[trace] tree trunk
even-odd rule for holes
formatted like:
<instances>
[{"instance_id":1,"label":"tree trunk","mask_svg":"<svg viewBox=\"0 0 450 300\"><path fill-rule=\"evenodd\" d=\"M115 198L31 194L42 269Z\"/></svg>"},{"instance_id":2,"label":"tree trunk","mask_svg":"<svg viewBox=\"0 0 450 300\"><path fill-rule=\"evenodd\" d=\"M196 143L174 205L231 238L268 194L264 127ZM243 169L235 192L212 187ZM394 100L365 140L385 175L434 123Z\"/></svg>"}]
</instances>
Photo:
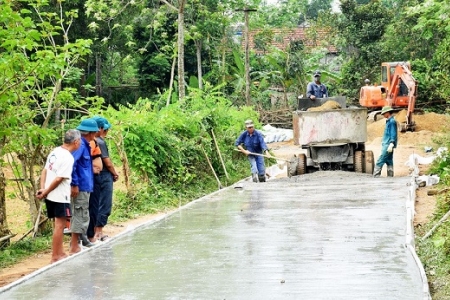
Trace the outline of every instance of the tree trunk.
<instances>
[{"instance_id":1,"label":"tree trunk","mask_svg":"<svg viewBox=\"0 0 450 300\"><path fill-rule=\"evenodd\" d=\"M124 142L122 132L118 132L116 136L117 138L112 140L116 143L115 144L116 148L120 157L121 163L122 161L123 178L127 191L128 194L132 194L133 191L131 190L132 186L130 182L130 176L131 172L127 155L126 151L124 147Z\"/></svg>"},{"instance_id":2,"label":"tree trunk","mask_svg":"<svg viewBox=\"0 0 450 300\"><path fill-rule=\"evenodd\" d=\"M198 75L199 89L202 90L203 90L202 70L202 59L201 55L202 45L202 41L200 40L196 40L195 43L196 47L197 65L198 71Z\"/></svg>"},{"instance_id":3,"label":"tree trunk","mask_svg":"<svg viewBox=\"0 0 450 300\"><path fill-rule=\"evenodd\" d=\"M102 94L102 85L101 78L102 80L101 67L101 63L102 65L101 58L101 57L97 52L96 57L96 94L97 96L101 96Z\"/></svg>"},{"instance_id":4,"label":"tree trunk","mask_svg":"<svg viewBox=\"0 0 450 300\"><path fill-rule=\"evenodd\" d=\"M5 176L1 168L0 169L0 238L7 236L10 234L7 223L6 206L6 196L5 192L6 188L6 181ZM0 249L10 244L10 240L9 238L0 242Z\"/></svg>"},{"instance_id":5,"label":"tree trunk","mask_svg":"<svg viewBox=\"0 0 450 300\"><path fill-rule=\"evenodd\" d=\"M226 49L224 46L222 49L222 83L226 82L226 71L227 73L226 64ZM224 88L225 90L225 87Z\"/></svg>"},{"instance_id":6,"label":"tree trunk","mask_svg":"<svg viewBox=\"0 0 450 300\"><path fill-rule=\"evenodd\" d=\"M172 94L174 78L175 68L176 63L177 59L177 58L175 55L172 62L171 70L170 81L169 85L169 89L168 96L166 102L166 106L169 106Z\"/></svg>"},{"instance_id":7,"label":"tree trunk","mask_svg":"<svg viewBox=\"0 0 450 300\"><path fill-rule=\"evenodd\" d=\"M245 88L246 86L245 93L245 97L247 106L251 106L250 87L250 72L249 51L249 13L246 9L244 12L245 18L245 68Z\"/></svg>"},{"instance_id":8,"label":"tree trunk","mask_svg":"<svg viewBox=\"0 0 450 300\"><path fill-rule=\"evenodd\" d=\"M29 206L30 220L33 225L35 223L38 216L39 204L39 200L35 196L36 188L36 184L34 176L33 167L37 161L33 155L33 150L30 148L28 148L29 152L18 154L18 157L21 162L22 171L22 175L24 179L22 186L23 196L24 200L28 202Z\"/></svg>"},{"instance_id":9,"label":"tree trunk","mask_svg":"<svg viewBox=\"0 0 450 300\"><path fill-rule=\"evenodd\" d=\"M185 95L184 69L184 9L186 0L181 0L178 12L178 74L179 96L179 101L184 101Z\"/></svg>"}]
</instances>

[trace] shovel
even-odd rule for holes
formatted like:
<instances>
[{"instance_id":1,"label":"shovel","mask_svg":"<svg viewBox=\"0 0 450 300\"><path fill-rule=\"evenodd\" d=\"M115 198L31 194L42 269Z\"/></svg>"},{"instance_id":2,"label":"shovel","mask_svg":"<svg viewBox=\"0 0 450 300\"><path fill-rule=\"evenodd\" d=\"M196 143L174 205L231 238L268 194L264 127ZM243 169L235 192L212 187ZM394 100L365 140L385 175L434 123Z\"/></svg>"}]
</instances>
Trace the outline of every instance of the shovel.
<instances>
[{"instance_id":1,"label":"shovel","mask_svg":"<svg viewBox=\"0 0 450 300\"><path fill-rule=\"evenodd\" d=\"M250 152L250 155L260 156L268 158L272 158L278 161L278 160L286 162L291 160L290 159L280 158L272 156L270 156L262 154ZM236 151L241 152L241 151L237 149L233 149Z\"/></svg>"}]
</instances>

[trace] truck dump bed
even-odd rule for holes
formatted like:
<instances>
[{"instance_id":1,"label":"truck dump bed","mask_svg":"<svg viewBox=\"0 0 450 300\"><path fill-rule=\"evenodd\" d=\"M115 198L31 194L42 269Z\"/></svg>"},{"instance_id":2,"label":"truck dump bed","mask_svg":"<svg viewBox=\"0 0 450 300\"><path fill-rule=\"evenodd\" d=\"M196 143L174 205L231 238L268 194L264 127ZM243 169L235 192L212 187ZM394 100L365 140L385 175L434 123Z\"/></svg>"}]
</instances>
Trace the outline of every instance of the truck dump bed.
<instances>
[{"instance_id":1,"label":"truck dump bed","mask_svg":"<svg viewBox=\"0 0 450 300\"><path fill-rule=\"evenodd\" d=\"M294 145L307 145L329 144L350 143L365 143L367 140L367 108L346 108L341 109L318 111L294 111L293 117Z\"/></svg>"}]
</instances>

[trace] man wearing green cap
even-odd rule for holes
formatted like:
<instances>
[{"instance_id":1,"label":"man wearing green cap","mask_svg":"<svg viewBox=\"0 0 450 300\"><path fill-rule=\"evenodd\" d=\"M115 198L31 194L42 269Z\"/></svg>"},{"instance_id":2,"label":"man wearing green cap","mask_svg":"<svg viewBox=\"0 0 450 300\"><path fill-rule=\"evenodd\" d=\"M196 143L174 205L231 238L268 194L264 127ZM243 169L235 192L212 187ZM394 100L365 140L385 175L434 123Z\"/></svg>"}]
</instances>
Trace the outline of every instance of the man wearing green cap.
<instances>
[{"instance_id":1,"label":"man wearing green cap","mask_svg":"<svg viewBox=\"0 0 450 300\"><path fill-rule=\"evenodd\" d=\"M113 183L118 180L119 176L109 156L109 151L104 139L106 138L108 131L111 127L111 124L105 118L96 116L95 119L99 128L99 131L96 135L95 139L101 151L101 157L103 164L103 168L99 174L94 175L94 190L90 197L90 206L91 220L89 225L87 234L91 242L94 242L98 240L104 241L108 236L103 234L103 227L107 225L107 222L112 210L113 187Z\"/></svg>"},{"instance_id":2,"label":"man wearing green cap","mask_svg":"<svg viewBox=\"0 0 450 300\"><path fill-rule=\"evenodd\" d=\"M380 177L382 169L385 163L387 166L387 177L394 177L393 159L393 155L394 149L397 145L397 123L395 119L392 114L393 109L389 106L384 106L381 113L386 119L386 123L384 133L382 138L382 142L381 153L379 158L374 169L373 176L376 177Z\"/></svg>"},{"instance_id":3,"label":"man wearing green cap","mask_svg":"<svg viewBox=\"0 0 450 300\"><path fill-rule=\"evenodd\" d=\"M76 129L80 131L82 142L78 150L72 153L74 160L71 185L72 209L72 216L70 229L71 233L70 254L74 254L82 250L79 244L79 238L86 237L84 242L86 246L92 246L90 242L87 240L86 233L89 223L89 200L90 194L93 190L94 182L93 168L90 150L89 142L94 139L98 129L97 122L91 118L89 119L84 119Z\"/></svg>"}]
</instances>

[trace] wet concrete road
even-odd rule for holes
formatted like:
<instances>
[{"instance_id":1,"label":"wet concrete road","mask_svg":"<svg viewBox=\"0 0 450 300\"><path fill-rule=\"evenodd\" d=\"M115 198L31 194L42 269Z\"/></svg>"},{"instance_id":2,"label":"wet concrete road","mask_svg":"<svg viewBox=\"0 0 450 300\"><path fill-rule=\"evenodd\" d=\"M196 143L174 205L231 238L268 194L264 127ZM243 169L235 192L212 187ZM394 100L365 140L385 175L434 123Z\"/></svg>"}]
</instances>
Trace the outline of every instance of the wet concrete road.
<instances>
[{"instance_id":1,"label":"wet concrete road","mask_svg":"<svg viewBox=\"0 0 450 300\"><path fill-rule=\"evenodd\" d=\"M407 198L409 178L374 179L364 174L337 172L318 172L314 174L270 181L264 184L244 183L242 188L229 188L200 199L162 219L67 260L1 293L0 299L274 299L427 299L418 265L405 246L407 226L405 203Z\"/></svg>"}]
</instances>

